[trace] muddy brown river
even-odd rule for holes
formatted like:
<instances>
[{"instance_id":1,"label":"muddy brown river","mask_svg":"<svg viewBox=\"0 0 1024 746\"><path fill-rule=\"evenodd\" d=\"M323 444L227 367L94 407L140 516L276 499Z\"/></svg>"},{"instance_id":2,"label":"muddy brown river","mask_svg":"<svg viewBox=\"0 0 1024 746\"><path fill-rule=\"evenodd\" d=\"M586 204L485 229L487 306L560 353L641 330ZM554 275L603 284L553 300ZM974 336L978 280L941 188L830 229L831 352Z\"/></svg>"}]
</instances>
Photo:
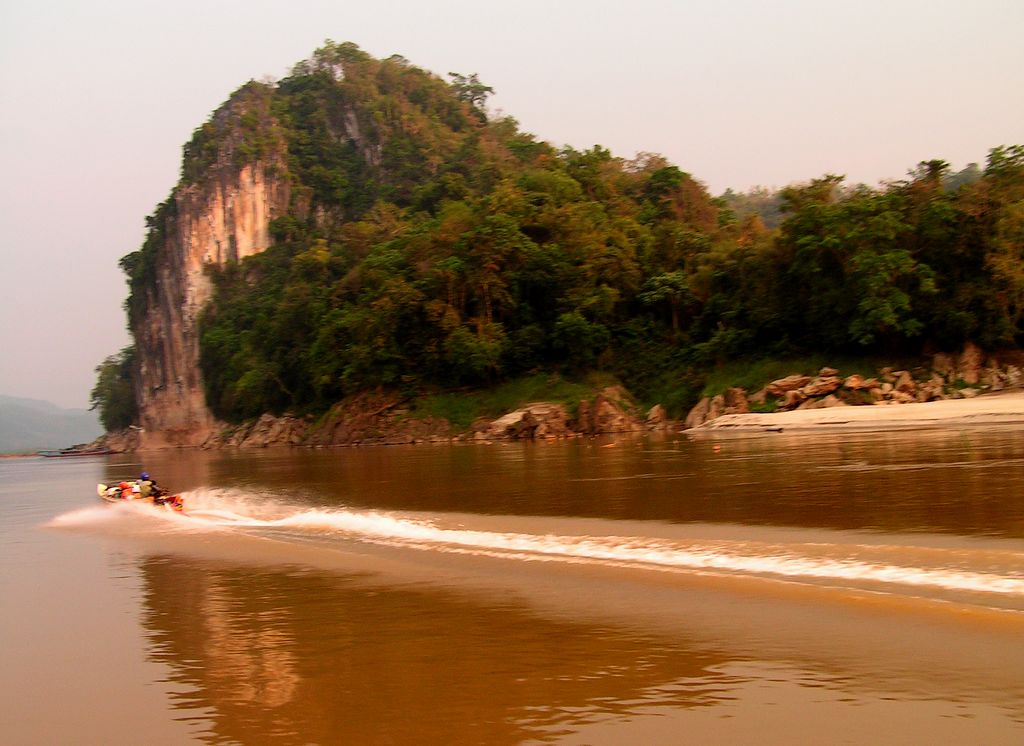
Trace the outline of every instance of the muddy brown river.
<instances>
[{"instance_id":1,"label":"muddy brown river","mask_svg":"<svg viewBox=\"0 0 1024 746\"><path fill-rule=\"evenodd\" d=\"M1017 427L892 433L775 434L700 440L647 437L518 444L388 447L234 453L164 452L138 457L0 460L0 730L5 744L378 744L624 744L908 744L1024 744L1024 432ZM143 468L184 496L184 516L137 504L104 504L95 497L95 484L136 476Z\"/></svg>"}]
</instances>

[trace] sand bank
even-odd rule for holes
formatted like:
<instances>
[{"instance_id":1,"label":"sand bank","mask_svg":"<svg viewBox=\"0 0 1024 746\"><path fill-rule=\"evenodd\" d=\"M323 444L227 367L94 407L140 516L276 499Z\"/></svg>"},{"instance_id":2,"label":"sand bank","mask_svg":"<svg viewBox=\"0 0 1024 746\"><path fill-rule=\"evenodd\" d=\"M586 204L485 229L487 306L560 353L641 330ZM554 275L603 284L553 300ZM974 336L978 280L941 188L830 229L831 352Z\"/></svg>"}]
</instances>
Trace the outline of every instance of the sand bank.
<instances>
[{"instance_id":1,"label":"sand bank","mask_svg":"<svg viewBox=\"0 0 1024 746\"><path fill-rule=\"evenodd\" d=\"M685 432L695 436L724 434L728 432L768 432L860 430L893 430L959 427L983 427L993 425L1024 425L1024 391L988 394L968 399L944 400L924 403L847 406L819 409L797 410L765 414L741 414L725 415Z\"/></svg>"}]
</instances>

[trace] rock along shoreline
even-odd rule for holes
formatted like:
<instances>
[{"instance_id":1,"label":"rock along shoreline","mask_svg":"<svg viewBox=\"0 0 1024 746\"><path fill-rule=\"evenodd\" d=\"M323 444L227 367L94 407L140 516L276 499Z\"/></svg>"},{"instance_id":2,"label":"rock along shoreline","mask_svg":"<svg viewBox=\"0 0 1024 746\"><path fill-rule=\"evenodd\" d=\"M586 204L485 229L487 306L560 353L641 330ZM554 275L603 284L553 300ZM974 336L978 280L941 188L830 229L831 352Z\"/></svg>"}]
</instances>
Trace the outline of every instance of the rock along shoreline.
<instances>
[{"instance_id":1,"label":"rock along shoreline","mask_svg":"<svg viewBox=\"0 0 1024 746\"><path fill-rule=\"evenodd\" d=\"M987 394L968 399L952 399L902 405L810 409L765 413L725 414L685 432L692 437L717 437L728 433L791 432L879 431L1015 425L1024 426L1024 391Z\"/></svg>"},{"instance_id":2,"label":"rock along shoreline","mask_svg":"<svg viewBox=\"0 0 1024 746\"><path fill-rule=\"evenodd\" d=\"M215 428L199 442L190 442L193 433L151 432L136 428L105 435L95 442L118 452L140 452L181 448L199 448L205 450L245 450L275 447L324 448L435 443L489 443L518 440L545 441L614 434L667 431L677 429L681 424L669 419L659 404L644 413L629 392L619 386L608 386L571 408L561 403L534 401L494 419L480 418L466 430L457 430L446 420L438 418L415 418L400 398L379 393L355 397L337 405L319 420L292 416L267 414L242 424Z\"/></svg>"},{"instance_id":3,"label":"rock along shoreline","mask_svg":"<svg viewBox=\"0 0 1024 746\"><path fill-rule=\"evenodd\" d=\"M717 437L729 434L828 431L873 431L1000 426L1024 426L1024 352L1018 351L999 361L969 343L958 356L935 355L929 363L912 371L881 368L877 376L839 375L838 369L827 367L812 375L797 373L769 382L753 395L738 387L701 400L682 421L671 420L660 404L644 412L633 397L621 386L607 386L570 408L561 403L537 401L492 419L480 418L465 431L440 418L417 418L407 402L393 394L367 393L341 402L319 419L267 414L238 426L220 423L204 431L148 432L137 427L106 435L88 446L127 452L188 448L211 450L254 449L283 446L317 448L434 443L488 443L517 440L550 440L641 432L686 433L692 437Z\"/></svg>"}]
</instances>

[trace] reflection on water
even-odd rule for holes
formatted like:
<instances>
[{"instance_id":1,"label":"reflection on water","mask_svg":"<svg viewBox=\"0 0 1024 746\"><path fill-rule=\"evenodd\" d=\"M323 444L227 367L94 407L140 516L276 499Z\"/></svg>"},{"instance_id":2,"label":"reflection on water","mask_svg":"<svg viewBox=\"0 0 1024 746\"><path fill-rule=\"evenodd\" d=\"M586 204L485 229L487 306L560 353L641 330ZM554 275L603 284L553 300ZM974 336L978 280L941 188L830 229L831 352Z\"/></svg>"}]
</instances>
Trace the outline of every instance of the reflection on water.
<instances>
[{"instance_id":1,"label":"reflection on water","mask_svg":"<svg viewBox=\"0 0 1024 746\"><path fill-rule=\"evenodd\" d=\"M572 598L542 602L543 574L520 576L500 595L421 583L382 583L370 577L299 566L247 566L168 554L146 557L139 566L146 586L143 622L151 642L150 655L173 670L177 709L204 725L200 737L211 743L331 743L339 738L358 743L551 742L591 733L583 742L615 742L631 732L622 726L646 718L654 743L666 742L691 719L742 718L753 699L769 696L793 715L808 704L828 702L838 721L855 709L864 717L893 710L903 719L933 709L936 716L917 727L915 738L947 743L946 717L960 717L995 744L1024 727L1024 690L1013 669L1023 661L1017 650L998 667L989 659L1024 630L1020 622L991 639L974 627L947 627L949 620L893 614L860 618L850 636L848 613L819 608L821 626L796 619L807 614L799 605L748 597L748 605L710 604L713 615L732 611L732 622L707 623L675 588L637 587L633 578L595 578L602 599L597 605ZM742 625L779 626L748 639L731 634L741 617ZM648 601L645 612L614 607L616 594L631 604ZM940 651L954 640L964 648L951 657ZM855 642L840 652L828 649L846 638ZM583 581L570 575L555 582ZM893 626L909 625L909 635ZM830 622L840 627L831 638Z\"/></svg>"},{"instance_id":2,"label":"reflection on water","mask_svg":"<svg viewBox=\"0 0 1024 746\"><path fill-rule=\"evenodd\" d=\"M155 556L141 563L147 591L144 624L152 642L152 655L172 666L175 683L187 687L176 703L184 711L214 711L207 741L252 743L268 736L285 743L329 743L343 732L349 742L416 742L418 734L429 742L511 742L568 732L588 721L613 716L622 717L639 704L698 708L729 697L729 676L710 671L722 658L687 647L681 638L673 643L598 625L543 619L510 599L506 604L480 605L455 593L368 584L352 576L339 576L297 568L282 570L235 568L172 556Z\"/></svg>"}]
</instances>

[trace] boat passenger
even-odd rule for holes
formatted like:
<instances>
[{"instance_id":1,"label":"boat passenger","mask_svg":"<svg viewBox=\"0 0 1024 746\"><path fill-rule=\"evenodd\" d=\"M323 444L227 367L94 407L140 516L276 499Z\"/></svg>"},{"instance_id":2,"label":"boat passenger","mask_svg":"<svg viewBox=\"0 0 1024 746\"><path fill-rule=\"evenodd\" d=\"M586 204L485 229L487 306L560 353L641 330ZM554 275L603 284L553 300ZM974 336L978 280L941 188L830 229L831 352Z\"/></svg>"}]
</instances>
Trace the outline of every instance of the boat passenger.
<instances>
[{"instance_id":1,"label":"boat passenger","mask_svg":"<svg viewBox=\"0 0 1024 746\"><path fill-rule=\"evenodd\" d=\"M143 471L140 476L138 483L140 487L140 491L141 497L145 499L154 498L160 495L161 491L154 478L153 480L148 472Z\"/></svg>"}]
</instances>

